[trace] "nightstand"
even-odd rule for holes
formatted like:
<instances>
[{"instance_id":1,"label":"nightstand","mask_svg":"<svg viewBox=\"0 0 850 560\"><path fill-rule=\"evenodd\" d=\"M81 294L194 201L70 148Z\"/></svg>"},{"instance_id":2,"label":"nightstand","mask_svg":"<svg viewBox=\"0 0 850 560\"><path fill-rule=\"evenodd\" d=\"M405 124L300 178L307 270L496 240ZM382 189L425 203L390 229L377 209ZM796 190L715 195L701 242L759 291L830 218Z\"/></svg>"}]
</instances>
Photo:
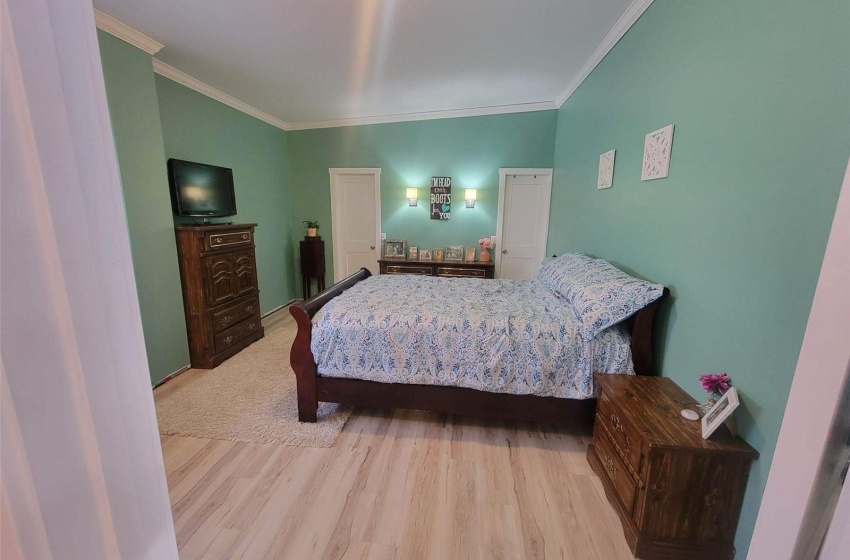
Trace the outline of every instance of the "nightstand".
<instances>
[{"instance_id":1,"label":"nightstand","mask_svg":"<svg viewBox=\"0 0 850 560\"><path fill-rule=\"evenodd\" d=\"M588 447L587 458L592 468L600 478L609 501L618 514L628 543L635 556L644 560L665 559L712 560L733 558L735 535L751 463L759 454L739 437L732 437L722 425L709 440L702 439L700 422L684 419L679 412L684 408L696 409L697 402L668 378L657 377L597 374L596 379L600 390L592 444Z\"/></svg>"}]
</instances>

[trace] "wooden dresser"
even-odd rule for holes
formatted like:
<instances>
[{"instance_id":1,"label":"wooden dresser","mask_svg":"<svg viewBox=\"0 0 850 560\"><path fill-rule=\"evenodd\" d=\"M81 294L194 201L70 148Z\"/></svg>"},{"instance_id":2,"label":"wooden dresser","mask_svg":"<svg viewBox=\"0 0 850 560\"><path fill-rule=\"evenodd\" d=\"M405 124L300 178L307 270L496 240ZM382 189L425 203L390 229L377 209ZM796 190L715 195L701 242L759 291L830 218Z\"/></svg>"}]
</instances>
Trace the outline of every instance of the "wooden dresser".
<instances>
[{"instance_id":1,"label":"wooden dresser","mask_svg":"<svg viewBox=\"0 0 850 560\"><path fill-rule=\"evenodd\" d=\"M175 228L191 363L192 368L210 369L218 365L264 335L264 330L261 323L254 240L255 224L218 224L205 226L179 226Z\"/></svg>"},{"instance_id":2,"label":"wooden dresser","mask_svg":"<svg viewBox=\"0 0 850 560\"><path fill-rule=\"evenodd\" d=\"M619 515L628 544L636 557L647 560L660 559L733 559L735 535L751 463L759 454L740 438L731 436L725 426L721 426L708 441L701 438L701 423L680 417L682 408L695 409L697 402L668 378L596 374L600 389L593 438L586 457L601 479L608 499Z\"/></svg>"},{"instance_id":3,"label":"wooden dresser","mask_svg":"<svg viewBox=\"0 0 850 560\"><path fill-rule=\"evenodd\" d=\"M447 277L463 277L489 279L494 278L494 264L477 262L426 261L394 259L382 259L378 261L380 266L380 274L410 274Z\"/></svg>"}]
</instances>

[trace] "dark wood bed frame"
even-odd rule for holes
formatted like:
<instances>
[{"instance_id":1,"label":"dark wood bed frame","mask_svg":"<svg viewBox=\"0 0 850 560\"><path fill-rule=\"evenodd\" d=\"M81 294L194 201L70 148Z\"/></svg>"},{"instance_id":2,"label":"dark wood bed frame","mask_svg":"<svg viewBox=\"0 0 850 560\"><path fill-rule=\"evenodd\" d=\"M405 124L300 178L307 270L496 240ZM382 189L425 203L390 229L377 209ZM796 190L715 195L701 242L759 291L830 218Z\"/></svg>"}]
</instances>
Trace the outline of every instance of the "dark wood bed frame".
<instances>
[{"instance_id":1,"label":"dark wood bed frame","mask_svg":"<svg viewBox=\"0 0 850 560\"><path fill-rule=\"evenodd\" d=\"M289 309L297 324L297 334L292 346L290 360L296 376L299 418L303 422L316 422L318 402L328 402L384 408L403 408L424 410L447 414L456 414L520 420L550 421L592 424L596 406L596 399L572 399L486 392L467 388L445 386L383 383L354 379L326 377L317 375L317 366L311 350L312 318L328 302L372 274L364 268L308 300L291 305ZM636 373L643 375L655 375L652 345L653 322L658 305L669 292L665 288L663 296L638 312L630 319L632 356Z\"/></svg>"}]
</instances>

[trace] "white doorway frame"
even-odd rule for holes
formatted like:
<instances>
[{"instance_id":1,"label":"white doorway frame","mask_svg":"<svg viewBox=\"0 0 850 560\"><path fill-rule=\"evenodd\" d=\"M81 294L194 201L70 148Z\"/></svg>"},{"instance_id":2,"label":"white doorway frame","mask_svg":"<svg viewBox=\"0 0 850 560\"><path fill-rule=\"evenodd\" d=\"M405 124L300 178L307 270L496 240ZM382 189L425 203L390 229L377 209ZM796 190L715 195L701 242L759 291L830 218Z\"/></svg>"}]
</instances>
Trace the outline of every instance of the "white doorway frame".
<instances>
[{"instance_id":1,"label":"white doorway frame","mask_svg":"<svg viewBox=\"0 0 850 560\"><path fill-rule=\"evenodd\" d=\"M499 168L499 185L497 219L496 240L497 244L494 257L495 271L496 277L500 276L501 259L504 211L506 179L508 175L537 175L547 177L546 183L548 194L545 205L546 224L543 247L541 252L538 256L541 263L546 257L546 249L548 245L549 218L550 214L553 168Z\"/></svg>"},{"instance_id":2,"label":"white doorway frame","mask_svg":"<svg viewBox=\"0 0 850 560\"><path fill-rule=\"evenodd\" d=\"M381 209L380 186L381 168L329 168L330 180L331 210L331 224L334 277L334 283L344 279L343 272L345 268L343 259L344 253L342 246L343 240L338 232L339 228L335 227L341 218L336 215L340 206L339 199L339 176L352 174L359 175L373 175L375 179L375 216L376 234L375 245L377 252L377 258L380 258L381 244Z\"/></svg>"},{"instance_id":3,"label":"white doorway frame","mask_svg":"<svg viewBox=\"0 0 850 560\"><path fill-rule=\"evenodd\" d=\"M850 160L848 162L819 277L782 424L748 555L751 560L789 560L793 557L827 443L830 430L835 419L850 356L850 292L847 288L850 284Z\"/></svg>"}]
</instances>

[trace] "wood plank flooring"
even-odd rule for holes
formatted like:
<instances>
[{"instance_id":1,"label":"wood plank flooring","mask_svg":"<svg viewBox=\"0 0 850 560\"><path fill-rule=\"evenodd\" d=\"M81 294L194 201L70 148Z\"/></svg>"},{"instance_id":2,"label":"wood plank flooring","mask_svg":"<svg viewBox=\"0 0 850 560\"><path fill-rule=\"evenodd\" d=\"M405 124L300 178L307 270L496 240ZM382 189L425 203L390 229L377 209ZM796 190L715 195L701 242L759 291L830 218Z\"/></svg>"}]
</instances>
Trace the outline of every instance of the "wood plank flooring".
<instances>
[{"instance_id":1,"label":"wood plank flooring","mask_svg":"<svg viewBox=\"0 0 850 560\"><path fill-rule=\"evenodd\" d=\"M162 443L180 556L184 560L240 559L244 560L537 559L615 560L631 558L617 517L606 501L599 479L591 472L584 455L589 436L546 425L453 417L423 412L357 409L332 449L300 448L162 435ZM191 370L156 390L157 396L184 383L195 381L206 372ZM267 328L280 328L288 317L277 313L267 319Z\"/></svg>"}]
</instances>

